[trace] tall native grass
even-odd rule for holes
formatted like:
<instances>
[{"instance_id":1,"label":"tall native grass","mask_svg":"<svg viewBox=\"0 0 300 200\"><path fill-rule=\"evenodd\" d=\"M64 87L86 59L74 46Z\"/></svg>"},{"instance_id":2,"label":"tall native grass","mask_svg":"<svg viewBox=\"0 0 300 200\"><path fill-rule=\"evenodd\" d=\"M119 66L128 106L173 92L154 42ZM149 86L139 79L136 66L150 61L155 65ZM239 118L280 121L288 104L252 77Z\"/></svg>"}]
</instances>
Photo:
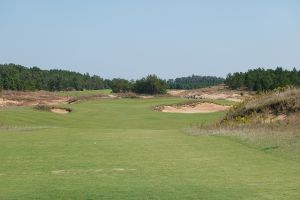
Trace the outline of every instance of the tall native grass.
<instances>
[{"instance_id":1,"label":"tall native grass","mask_svg":"<svg viewBox=\"0 0 300 200\"><path fill-rule=\"evenodd\" d=\"M203 135L226 136L256 145L259 148L264 151L275 151L289 155L300 160L300 89L294 88L288 88L286 89L280 89L270 92L263 93L248 99L241 103L234 106L226 115L222 120L212 125L199 125L199 126L186 129L187 132L192 135Z\"/></svg>"}]
</instances>

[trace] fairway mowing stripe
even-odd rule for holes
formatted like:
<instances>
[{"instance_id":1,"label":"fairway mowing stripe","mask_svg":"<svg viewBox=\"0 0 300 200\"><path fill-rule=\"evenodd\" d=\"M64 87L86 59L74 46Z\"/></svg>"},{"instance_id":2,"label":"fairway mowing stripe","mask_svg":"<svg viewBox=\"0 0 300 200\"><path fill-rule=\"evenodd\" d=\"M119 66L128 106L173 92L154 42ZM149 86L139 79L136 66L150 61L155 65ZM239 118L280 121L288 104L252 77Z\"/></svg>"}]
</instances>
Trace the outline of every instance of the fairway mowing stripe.
<instances>
[{"instance_id":1,"label":"fairway mowing stripe","mask_svg":"<svg viewBox=\"0 0 300 200\"><path fill-rule=\"evenodd\" d=\"M114 168L112 169L106 169L108 170L100 169L85 169L87 170L79 169L62 170L56 170L50 171L51 174L56 175L68 174L72 174L76 175L74 174L90 173L105 172L105 171L107 172L111 171L116 172L121 172L132 171L136 171L137 169L132 168L128 169L122 168ZM2 175L1 173L0 176ZM4 173L3 175L5 175Z\"/></svg>"}]
</instances>

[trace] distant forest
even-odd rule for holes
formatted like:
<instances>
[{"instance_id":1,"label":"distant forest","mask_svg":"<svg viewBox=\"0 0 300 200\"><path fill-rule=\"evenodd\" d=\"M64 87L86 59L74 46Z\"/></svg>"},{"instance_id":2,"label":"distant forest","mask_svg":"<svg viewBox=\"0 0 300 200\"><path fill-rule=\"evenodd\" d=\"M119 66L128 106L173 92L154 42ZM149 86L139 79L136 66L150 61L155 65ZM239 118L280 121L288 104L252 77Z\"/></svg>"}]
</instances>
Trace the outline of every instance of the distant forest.
<instances>
[{"instance_id":1,"label":"distant forest","mask_svg":"<svg viewBox=\"0 0 300 200\"><path fill-rule=\"evenodd\" d=\"M91 76L87 73L83 74L66 70L52 69L54 70L43 70L37 67L28 68L20 65L12 64L0 64L0 89L9 90L19 90L23 91L32 90L60 91L69 90L84 90L111 89L115 92L135 92L139 93L160 94L165 93L167 89L192 89L205 87L219 84L224 82L224 79L212 76L192 76L166 80L163 80L154 75L150 75L144 78L134 81L129 81L125 79L120 79L116 78L111 80L102 78L95 75Z\"/></svg>"},{"instance_id":2,"label":"distant forest","mask_svg":"<svg viewBox=\"0 0 300 200\"><path fill-rule=\"evenodd\" d=\"M91 76L88 74L83 74L75 72L64 70L56 70L58 69L50 70L42 70L37 67L28 68L20 65L10 64L0 64L0 89L9 90L45 90L50 91L73 90L81 90L86 89L90 90L101 89L109 88L108 81L103 79L100 77L95 75Z\"/></svg>"},{"instance_id":3,"label":"distant forest","mask_svg":"<svg viewBox=\"0 0 300 200\"><path fill-rule=\"evenodd\" d=\"M148 93L152 94L156 93L160 94L165 93L166 89L196 89L225 83L230 89L246 89L256 91L260 91L271 90L279 87L292 86L300 86L300 69L299 71L295 68L292 70L286 70L280 67L273 69L268 69L260 68L248 70L247 72L237 72L232 74L228 74L225 80L223 78L212 76L197 76L195 75L173 79L165 80L160 80L157 76L153 75L134 81L129 81L125 79L114 79L110 80L101 78L100 76L94 75L91 76L87 73L83 74L66 70L52 69L54 70L43 70L37 67L28 68L20 65L12 64L0 64L0 89L9 90L23 90L21 91L32 90L60 91L69 90L84 90L111 89L115 92L127 92Z\"/></svg>"},{"instance_id":4,"label":"distant forest","mask_svg":"<svg viewBox=\"0 0 300 200\"><path fill-rule=\"evenodd\" d=\"M279 87L292 86L300 86L300 69L298 72L295 67L293 70L285 70L281 67L277 67L276 69L267 69L260 68L248 70L246 73L241 72L237 72L232 74L228 74L228 75L224 83L232 89L240 89L242 88L255 91L259 91L272 90Z\"/></svg>"},{"instance_id":5,"label":"distant forest","mask_svg":"<svg viewBox=\"0 0 300 200\"><path fill-rule=\"evenodd\" d=\"M211 76L201 76L191 75L193 76L184 77L173 79L171 79L167 80L167 84L170 89L194 89L206 87L216 85L223 83L224 83L224 79L219 77Z\"/></svg>"}]
</instances>

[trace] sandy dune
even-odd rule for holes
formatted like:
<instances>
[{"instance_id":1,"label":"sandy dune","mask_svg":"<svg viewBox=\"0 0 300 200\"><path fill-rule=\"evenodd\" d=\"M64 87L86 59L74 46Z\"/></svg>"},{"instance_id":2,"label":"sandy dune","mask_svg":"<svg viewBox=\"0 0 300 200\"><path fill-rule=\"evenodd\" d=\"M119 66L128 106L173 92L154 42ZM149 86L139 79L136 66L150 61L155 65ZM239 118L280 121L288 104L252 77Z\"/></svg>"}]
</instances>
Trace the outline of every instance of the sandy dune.
<instances>
[{"instance_id":1,"label":"sandy dune","mask_svg":"<svg viewBox=\"0 0 300 200\"><path fill-rule=\"evenodd\" d=\"M207 113L224 111L228 110L231 106L226 106L210 103L200 103L196 105L191 105L173 106L164 106L164 109L163 107L162 112L179 113Z\"/></svg>"},{"instance_id":2,"label":"sandy dune","mask_svg":"<svg viewBox=\"0 0 300 200\"><path fill-rule=\"evenodd\" d=\"M254 94L252 93L254 92L245 91L233 90L229 89L224 85L216 85L218 86L213 86L205 88L196 89L188 90L168 90L168 94L172 96L184 98L193 99L223 99L231 101L240 102L244 100L246 98Z\"/></svg>"}]
</instances>

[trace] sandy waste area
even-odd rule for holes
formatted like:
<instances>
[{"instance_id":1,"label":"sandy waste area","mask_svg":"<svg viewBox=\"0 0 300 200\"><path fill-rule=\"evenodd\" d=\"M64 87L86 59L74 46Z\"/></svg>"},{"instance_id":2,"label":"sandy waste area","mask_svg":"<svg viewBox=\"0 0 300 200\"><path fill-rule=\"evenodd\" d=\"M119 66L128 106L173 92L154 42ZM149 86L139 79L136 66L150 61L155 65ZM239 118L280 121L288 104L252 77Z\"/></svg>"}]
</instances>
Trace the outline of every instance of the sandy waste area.
<instances>
[{"instance_id":1,"label":"sandy waste area","mask_svg":"<svg viewBox=\"0 0 300 200\"><path fill-rule=\"evenodd\" d=\"M177 113L207 113L224 111L228 110L232 106L217 105L219 104L209 103L200 103L195 105L190 105L172 106L164 106L162 110L162 112Z\"/></svg>"}]
</instances>

